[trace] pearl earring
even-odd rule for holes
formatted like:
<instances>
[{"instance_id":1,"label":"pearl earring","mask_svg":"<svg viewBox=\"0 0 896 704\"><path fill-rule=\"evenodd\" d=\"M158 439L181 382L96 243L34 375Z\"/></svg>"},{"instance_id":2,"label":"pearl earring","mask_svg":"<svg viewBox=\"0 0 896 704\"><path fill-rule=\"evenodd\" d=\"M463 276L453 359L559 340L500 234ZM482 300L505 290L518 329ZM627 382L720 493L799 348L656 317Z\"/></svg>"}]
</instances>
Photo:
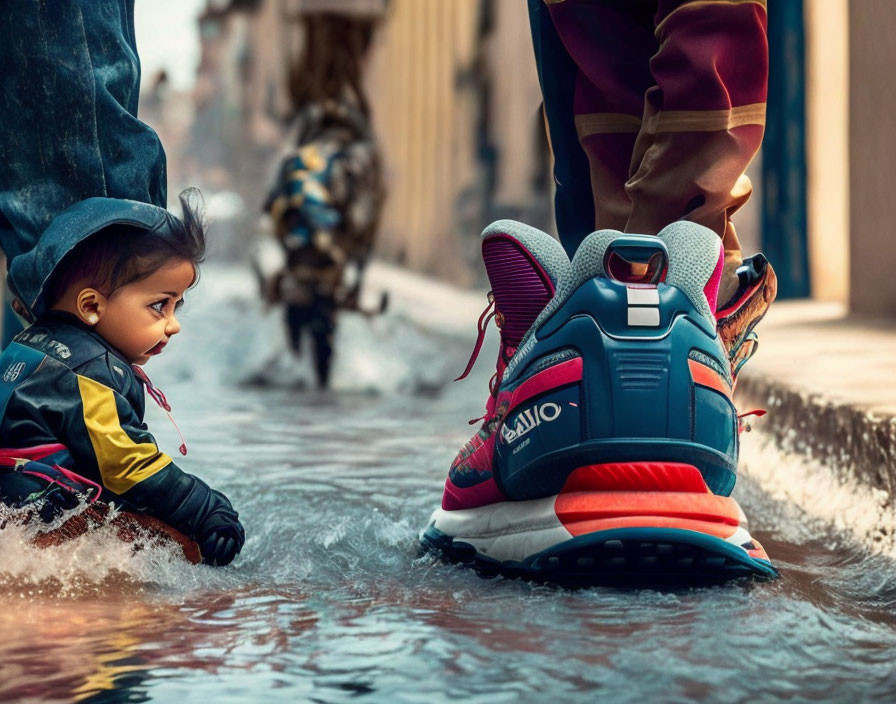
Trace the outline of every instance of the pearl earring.
<instances>
[{"instance_id":1,"label":"pearl earring","mask_svg":"<svg viewBox=\"0 0 896 704\"><path fill-rule=\"evenodd\" d=\"M87 316L87 320L89 324L94 325L98 323L99 321L98 315L95 313L91 313Z\"/></svg>"}]
</instances>

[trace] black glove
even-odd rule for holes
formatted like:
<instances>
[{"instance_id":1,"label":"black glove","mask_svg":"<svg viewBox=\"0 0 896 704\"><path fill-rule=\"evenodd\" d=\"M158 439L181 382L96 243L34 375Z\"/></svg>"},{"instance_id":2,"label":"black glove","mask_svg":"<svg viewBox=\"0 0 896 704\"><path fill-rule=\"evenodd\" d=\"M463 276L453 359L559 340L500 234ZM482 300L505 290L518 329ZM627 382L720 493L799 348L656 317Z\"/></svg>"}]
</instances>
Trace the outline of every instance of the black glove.
<instances>
[{"instance_id":1,"label":"black glove","mask_svg":"<svg viewBox=\"0 0 896 704\"><path fill-rule=\"evenodd\" d=\"M212 489L215 500L215 506L211 513L203 521L197 533L197 541L205 563L214 566L224 566L229 564L241 550L245 540L245 532L238 518L238 514L224 495Z\"/></svg>"},{"instance_id":2,"label":"black glove","mask_svg":"<svg viewBox=\"0 0 896 704\"><path fill-rule=\"evenodd\" d=\"M200 544L200 551L206 564L214 566L227 566L241 550L244 540L244 535L241 527L238 522L235 527L228 527L215 530Z\"/></svg>"},{"instance_id":3,"label":"black glove","mask_svg":"<svg viewBox=\"0 0 896 704\"><path fill-rule=\"evenodd\" d=\"M210 565L221 566L229 564L240 551L245 541L245 534L237 513L228 499L222 493L212 489L201 480L180 470L175 464L171 463L165 468L130 489L123 497L134 504L138 510L146 512L162 520L196 541L205 562Z\"/></svg>"}]
</instances>

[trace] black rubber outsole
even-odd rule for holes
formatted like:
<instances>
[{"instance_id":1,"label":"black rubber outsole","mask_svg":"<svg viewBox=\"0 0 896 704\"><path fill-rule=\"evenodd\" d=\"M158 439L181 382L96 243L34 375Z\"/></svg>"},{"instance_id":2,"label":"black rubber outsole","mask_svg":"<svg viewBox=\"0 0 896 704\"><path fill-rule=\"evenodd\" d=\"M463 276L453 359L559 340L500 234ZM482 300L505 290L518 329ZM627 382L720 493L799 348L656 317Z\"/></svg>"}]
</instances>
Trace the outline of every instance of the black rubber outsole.
<instances>
[{"instance_id":1,"label":"black rubber outsole","mask_svg":"<svg viewBox=\"0 0 896 704\"><path fill-rule=\"evenodd\" d=\"M431 526L421 535L421 549L449 562L469 566L483 577L501 576L566 586L579 586L629 584L669 584L678 585L717 584L740 578L773 579L779 574L767 561L751 558L741 549L717 538L694 532L674 529L634 528L613 530L577 537L528 558L523 562L500 562L479 553L473 545L452 538Z\"/></svg>"}]
</instances>

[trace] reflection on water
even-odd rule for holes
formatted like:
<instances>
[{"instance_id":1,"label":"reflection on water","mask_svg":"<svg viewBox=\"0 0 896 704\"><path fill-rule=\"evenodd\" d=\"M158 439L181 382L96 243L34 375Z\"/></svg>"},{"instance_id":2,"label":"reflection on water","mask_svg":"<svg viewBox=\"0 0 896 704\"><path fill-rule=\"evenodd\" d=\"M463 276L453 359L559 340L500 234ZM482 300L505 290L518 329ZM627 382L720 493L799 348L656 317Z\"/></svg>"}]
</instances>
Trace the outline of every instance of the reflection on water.
<instances>
[{"instance_id":1,"label":"reflection on water","mask_svg":"<svg viewBox=\"0 0 896 704\"><path fill-rule=\"evenodd\" d=\"M470 433L465 419L479 415L490 370L484 358L471 381L437 390L465 362L469 340L433 336L399 314L373 323L345 318L339 344L363 351L363 382L353 376L355 354L344 355L336 370L341 391L325 395L276 385L250 387L231 384L266 356L251 347L277 338L277 321L262 317L243 297L214 292L216 270L211 270L204 296L187 311L184 334L150 373L166 391L191 448L182 465L229 493L244 518L249 538L243 554L230 569L191 567L156 549L135 553L101 531L61 548L27 550L11 525L0 532L0 700L89 701L434 701L508 702L554 700L652 701L886 698L896 690L892 661L896 642L896 570L887 554L870 554L856 534L811 518L791 500L766 489L766 474L750 467L736 494L784 576L778 582L671 591L598 589L567 591L501 579L487 580L417 555L416 536L440 498L447 463ZM164 445L177 446L158 416L148 419ZM235 312L253 334L227 327ZM378 382L379 357L388 358L388 378ZM747 452L748 464L767 455Z\"/></svg>"}]
</instances>

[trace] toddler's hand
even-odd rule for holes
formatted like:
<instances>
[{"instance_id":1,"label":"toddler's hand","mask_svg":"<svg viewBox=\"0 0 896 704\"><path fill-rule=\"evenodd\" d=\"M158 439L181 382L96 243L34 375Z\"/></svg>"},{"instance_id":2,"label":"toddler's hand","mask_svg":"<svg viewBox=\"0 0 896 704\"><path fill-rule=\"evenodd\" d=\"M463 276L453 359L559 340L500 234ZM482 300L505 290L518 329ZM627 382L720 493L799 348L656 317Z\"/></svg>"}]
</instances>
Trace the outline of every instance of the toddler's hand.
<instances>
[{"instance_id":1,"label":"toddler's hand","mask_svg":"<svg viewBox=\"0 0 896 704\"><path fill-rule=\"evenodd\" d=\"M245 541L245 532L239 520L238 515L227 498L220 492L211 489L211 496L216 501L217 505L211 514L207 517L198 533L197 539L204 562L213 566L224 566L229 564L240 551Z\"/></svg>"},{"instance_id":2,"label":"toddler's hand","mask_svg":"<svg viewBox=\"0 0 896 704\"><path fill-rule=\"evenodd\" d=\"M224 566L230 564L235 557L240 551L244 542L244 534L242 526L237 521L234 526L224 526L217 528L205 537L199 547L205 563L214 566Z\"/></svg>"}]
</instances>

